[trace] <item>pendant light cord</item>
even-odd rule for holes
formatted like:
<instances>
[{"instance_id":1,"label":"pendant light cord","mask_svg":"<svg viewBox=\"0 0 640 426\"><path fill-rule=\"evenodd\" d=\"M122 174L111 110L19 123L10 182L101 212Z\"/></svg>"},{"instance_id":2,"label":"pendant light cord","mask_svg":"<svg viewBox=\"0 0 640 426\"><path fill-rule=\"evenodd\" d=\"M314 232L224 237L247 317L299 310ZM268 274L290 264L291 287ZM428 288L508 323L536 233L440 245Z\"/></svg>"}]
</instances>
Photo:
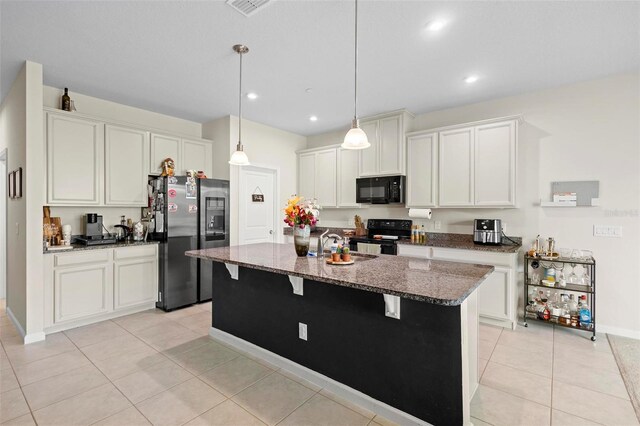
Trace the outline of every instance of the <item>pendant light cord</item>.
<instances>
[{"instance_id":1,"label":"pendant light cord","mask_svg":"<svg viewBox=\"0 0 640 426\"><path fill-rule=\"evenodd\" d=\"M239 131L238 138L238 146L241 150L242 147L241 142L241 132L242 110L242 65L243 53L239 51L240 61L240 71L239 94L239 117L238 122L239 128L238 133Z\"/></svg>"},{"instance_id":2,"label":"pendant light cord","mask_svg":"<svg viewBox=\"0 0 640 426\"><path fill-rule=\"evenodd\" d=\"M358 65L358 0L355 0L355 55L355 60L354 91L354 120L357 120L357 94L358 86L357 88Z\"/></svg>"}]
</instances>

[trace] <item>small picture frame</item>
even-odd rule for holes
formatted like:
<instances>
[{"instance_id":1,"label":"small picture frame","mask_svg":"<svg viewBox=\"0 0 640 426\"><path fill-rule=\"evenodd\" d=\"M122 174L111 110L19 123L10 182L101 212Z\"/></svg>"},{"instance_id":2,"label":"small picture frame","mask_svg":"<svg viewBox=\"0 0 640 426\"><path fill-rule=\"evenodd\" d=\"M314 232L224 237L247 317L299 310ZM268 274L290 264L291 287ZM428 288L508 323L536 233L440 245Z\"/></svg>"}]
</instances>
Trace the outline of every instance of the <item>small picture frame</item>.
<instances>
[{"instance_id":1,"label":"small picture frame","mask_svg":"<svg viewBox=\"0 0 640 426\"><path fill-rule=\"evenodd\" d=\"M16 174L15 179L15 189L14 187L15 198L22 198L23 192L22 188L23 186L22 171L22 167L19 167L14 173Z\"/></svg>"}]
</instances>

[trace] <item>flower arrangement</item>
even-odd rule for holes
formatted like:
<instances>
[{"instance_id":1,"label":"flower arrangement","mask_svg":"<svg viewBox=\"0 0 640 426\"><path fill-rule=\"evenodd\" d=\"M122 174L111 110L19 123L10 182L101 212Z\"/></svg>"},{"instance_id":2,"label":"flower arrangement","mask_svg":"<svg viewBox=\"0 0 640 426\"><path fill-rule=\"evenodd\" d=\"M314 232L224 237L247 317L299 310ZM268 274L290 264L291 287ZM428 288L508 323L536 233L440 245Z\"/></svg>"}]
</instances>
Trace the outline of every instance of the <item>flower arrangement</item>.
<instances>
[{"instance_id":1,"label":"flower arrangement","mask_svg":"<svg viewBox=\"0 0 640 426\"><path fill-rule=\"evenodd\" d=\"M303 229L305 225L315 225L318 219L320 206L317 203L315 199L307 200L299 196L293 196L287 201L287 205L284 211L285 215L284 222L293 227L298 226Z\"/></svg>"}]
</instances>

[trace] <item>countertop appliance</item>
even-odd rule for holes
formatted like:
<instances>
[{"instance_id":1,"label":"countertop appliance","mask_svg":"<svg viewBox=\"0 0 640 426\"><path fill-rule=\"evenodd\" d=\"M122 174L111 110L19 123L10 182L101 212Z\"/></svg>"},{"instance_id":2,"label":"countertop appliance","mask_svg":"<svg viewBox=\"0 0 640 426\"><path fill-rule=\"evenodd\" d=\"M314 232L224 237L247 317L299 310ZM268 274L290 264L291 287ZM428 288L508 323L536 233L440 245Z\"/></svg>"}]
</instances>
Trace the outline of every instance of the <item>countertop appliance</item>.
<instances>
[{"instance_id":1,"label":"countertop appliance","mask_svg":"<svg viewBox=\"0 0 640 426\"><path fill-rule=\"evenodd\" d=\"M369 177L356 179L356 202L366 204L404 204L405 180L405 176L381 176L379 177Z\"/></svg>"},{"instance_id":2,"label":"countertop appliance","mask_svg":"<svg viewBox=\"0 0 640 426\"><path fill-rule=\"evenodd\" d=\"M500 219L474 219L474 235L473 239L475 244L494 245L502 245L502 228Z\"/></svg>"},{"instance_id":3,"label":"countertop appliance","mask_svg":"<svg viewBox=\"0 0 640 426\"><path fill-rule=\"evenodd\" d=\"M184 251L228 246L230 242L229 201L229 182L225 180L187 178L182 176L150 177L149 182L152 192L151 202L152 222L155 227L149 231L149 239L159 241L159 301L156 306L167 311L212 299L212 279L213 269L212 262L185 256Z\"/></svg>"},{"instance_id":4,"label":"countertop appliance","mask_svg":"<svg viewBox=\"0 0 640 426\"><path fill-rule=\"evenodd\" d=\"M384 219L369 219L367 222L367 237L351 237L349 240L349 248L353 251L357 251L357 243L378 244L381 246L381 254L397 255L397 240L402 239L411 239L411 234L412 220ZM378 238L373 237L378 236Z\"/></svg>"},{"instance_id":5,"label":"countertop appliance","mask_svg":"<svg viewBox=\"0 0 640 426\"><path fill-rule=\"evenodd\" d=\"M95 213L86 213L83 219L83 225L84 235L75 238L75 241L85 245L97 245L114 244L117 240L110 235L103 235L103 217Z\"/></svg>"}]
</instances>

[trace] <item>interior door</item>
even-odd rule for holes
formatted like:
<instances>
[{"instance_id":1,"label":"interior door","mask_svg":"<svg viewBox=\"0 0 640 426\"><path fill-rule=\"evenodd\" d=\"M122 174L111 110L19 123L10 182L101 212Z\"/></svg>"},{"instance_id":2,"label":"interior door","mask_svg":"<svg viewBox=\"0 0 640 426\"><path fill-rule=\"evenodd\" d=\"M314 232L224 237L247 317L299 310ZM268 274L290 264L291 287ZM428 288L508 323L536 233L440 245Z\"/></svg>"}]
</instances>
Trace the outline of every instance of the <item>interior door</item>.
<instances>
[{"instance_id":1,"label":"interior door","mask_svg":"<svg viewBox=\"0 0 640 426\"><path fill-rule=\"evenodd\" d=\"M249 166L242 168L240 172L239 211L239 244L251 244L276 241L274 207L277 203L275 186L276 182L276 170Z\"/></svg>"}]
</instances>

